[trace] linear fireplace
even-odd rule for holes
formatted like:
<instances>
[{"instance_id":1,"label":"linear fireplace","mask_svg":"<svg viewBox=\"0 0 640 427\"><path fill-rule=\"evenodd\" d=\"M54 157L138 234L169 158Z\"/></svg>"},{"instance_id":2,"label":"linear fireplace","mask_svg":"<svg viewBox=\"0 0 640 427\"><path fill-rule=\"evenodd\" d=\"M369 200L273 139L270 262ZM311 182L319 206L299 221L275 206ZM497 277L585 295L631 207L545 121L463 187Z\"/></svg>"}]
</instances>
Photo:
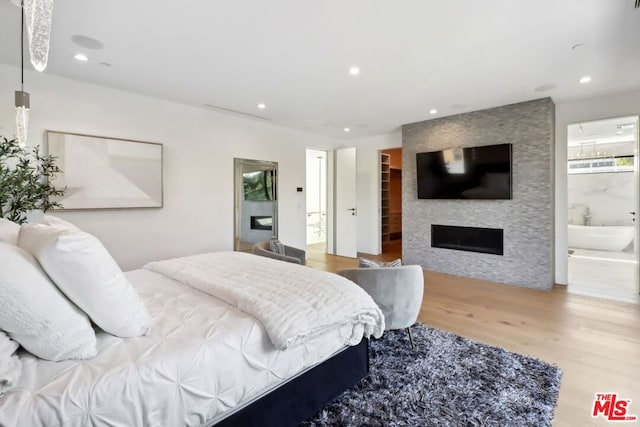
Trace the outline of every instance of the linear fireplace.
<instances>
[{"instance_id":1,"label":"linear fireplace","mask_svg":"<svg viewBox=\"0 0 640 427\"><path fill-rule=\"evenodd\" d=\"M273 226L273 216L250 216L250 228L253 230L272 230Z\"/></svg>"},{"instance_id":2,"label":"linear fireplace","mask_svg":"<svg viewBox=\"0 0 640 427\"><path fill-rule=\"evenodd\" d=\"M458 250L492 254L503 255L503 229L452 226L438 225L432 224L431 229L431 246L433 247Z\"/></svg>"}]
</instances>

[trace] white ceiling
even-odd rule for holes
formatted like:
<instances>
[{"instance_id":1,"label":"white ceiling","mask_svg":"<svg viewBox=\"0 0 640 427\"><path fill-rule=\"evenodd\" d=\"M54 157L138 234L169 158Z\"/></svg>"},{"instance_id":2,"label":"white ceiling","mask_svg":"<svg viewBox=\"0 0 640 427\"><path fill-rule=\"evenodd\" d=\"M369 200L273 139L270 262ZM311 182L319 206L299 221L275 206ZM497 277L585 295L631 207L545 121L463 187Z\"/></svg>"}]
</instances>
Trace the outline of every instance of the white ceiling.
<instances>
[{"instance_id":1,"label":"white ceiling","mask_svg":"<svg viewBox=\"0 0 640 427\"><path fill-rule=\"evenodd\" d=\"M635 142L638 131L638 116L627 116L614 118L573 124L568 126L567 135L568 146L578 146L582 144L595 142L606 143L626 141Z\"/></svg>"},{"instance_id":2,"label":"white ceiling","mask_svg":"<svg viewBox=\"0 0 640 427\"><path fill-rule=\"evenodd\" d=\"M163 0L56 0L49 65L44 72L202 107L208 104L261 116L276 124L337 137L358 137L389 132L406 123L548 96L559 102L640 88L640 9L634 9L634 0L468 0L446 1L406 0L216 0L167 1ZM8 0L0 0L0 63L19 65L19 9ZM85 35L103 42L104 50L81 49L70 40L72 35ZM82 64L72 58L78 51L86 54L90 61ZM351 76L347 70L355 64L361 68L360 76ZM584 86L577 81L586 74L594 79ZM533 88L555 84L555 89L539 92ZM255 106L262 101L268 106L262 111ZM429 115L431 108L437 108L438 114ZM30 90L27 73L25 89ZM585 45L573 50L575 44Z\"/></svg>"},{"instance_id":3,"label":"white ceiling","mask_svg":"<svg viewBox=\"0 0 640 427\"><path fill-rule=\"evenodd\" d=\"M569 158L579 158L595 154L599 155L622 156L634 155L636 151L638 134L638 116L628 116L580 123L569 125L567 131L568 153Z\"/></svg>"}]
</instances>

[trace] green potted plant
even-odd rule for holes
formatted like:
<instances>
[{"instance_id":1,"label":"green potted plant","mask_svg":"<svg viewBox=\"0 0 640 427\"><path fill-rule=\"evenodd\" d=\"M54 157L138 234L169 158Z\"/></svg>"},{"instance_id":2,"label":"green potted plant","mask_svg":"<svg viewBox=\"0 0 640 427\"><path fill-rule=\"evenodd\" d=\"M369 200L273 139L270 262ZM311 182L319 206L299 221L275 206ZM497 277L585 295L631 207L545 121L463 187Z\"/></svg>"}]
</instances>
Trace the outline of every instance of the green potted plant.
<instances>
[{"instance_id":1,"label":"green potted plant","mask_svg":"<svg viewBox=\"0 0 640 427\"><path fill-rule=\"evenodd\" d=\"M42 155L38 146L34 147L31 151L19 145L16 139L9 140L5 137L0 137L0 217L20 224L26 222L28 212L34 210L40 210L44 212L55 207L63 207L56 201L52 200L53 197L62 196L66 189L57 189L49 182L61 171L55 163L55 157L50 155Z\"/></svg>"}]
</instances>

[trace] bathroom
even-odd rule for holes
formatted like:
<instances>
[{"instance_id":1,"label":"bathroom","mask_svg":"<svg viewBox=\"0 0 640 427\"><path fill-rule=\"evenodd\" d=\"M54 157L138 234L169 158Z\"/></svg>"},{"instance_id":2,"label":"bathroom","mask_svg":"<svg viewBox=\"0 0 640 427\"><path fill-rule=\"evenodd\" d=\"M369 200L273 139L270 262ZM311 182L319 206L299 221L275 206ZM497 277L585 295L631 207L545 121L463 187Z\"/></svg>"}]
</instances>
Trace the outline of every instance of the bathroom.
<instances>
[{"instance_id":1,"label":"bathroom","mask_svg":"<svg viewBox=\"0 0 640 427\"><path fill-rule=\"evenodd\" d=\"M306 234L307 250L316 250L320 252L325 252L327 235L327 152L313 149L306 149L306 195L307 219Z\"/></svg>"},{"instance_id":2,"label":"bathroom","mask_svg":"<svg viewBox=\"0 0 640 427\"><path fill-rule=\"evenodd\" d=\"M568 127L568 219L569 292L640 304L638 285L638 266L636 214L638 203L638 173L637 169L638 117L634 116L574 124Z\"/></svg>"}]
</instances>

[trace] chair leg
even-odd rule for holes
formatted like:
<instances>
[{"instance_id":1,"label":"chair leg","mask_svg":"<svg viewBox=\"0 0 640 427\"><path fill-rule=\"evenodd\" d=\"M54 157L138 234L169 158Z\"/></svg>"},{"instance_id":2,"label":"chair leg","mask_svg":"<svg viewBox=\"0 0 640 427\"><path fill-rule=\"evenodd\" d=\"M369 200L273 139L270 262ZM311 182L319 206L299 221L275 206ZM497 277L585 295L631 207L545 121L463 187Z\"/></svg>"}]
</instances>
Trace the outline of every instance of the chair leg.
<instances>
[{"instance_id":1,"label":"chair leg","mask_svg":"<svg viewBox=\"0 0 640 427\"><path fill-rule=\"evenodd\" d=\"M410 340L411 348L414 349L415 349L415 347L412 334L410 327L407 327L406 329Z\"/></svg>"}]
</instances>

